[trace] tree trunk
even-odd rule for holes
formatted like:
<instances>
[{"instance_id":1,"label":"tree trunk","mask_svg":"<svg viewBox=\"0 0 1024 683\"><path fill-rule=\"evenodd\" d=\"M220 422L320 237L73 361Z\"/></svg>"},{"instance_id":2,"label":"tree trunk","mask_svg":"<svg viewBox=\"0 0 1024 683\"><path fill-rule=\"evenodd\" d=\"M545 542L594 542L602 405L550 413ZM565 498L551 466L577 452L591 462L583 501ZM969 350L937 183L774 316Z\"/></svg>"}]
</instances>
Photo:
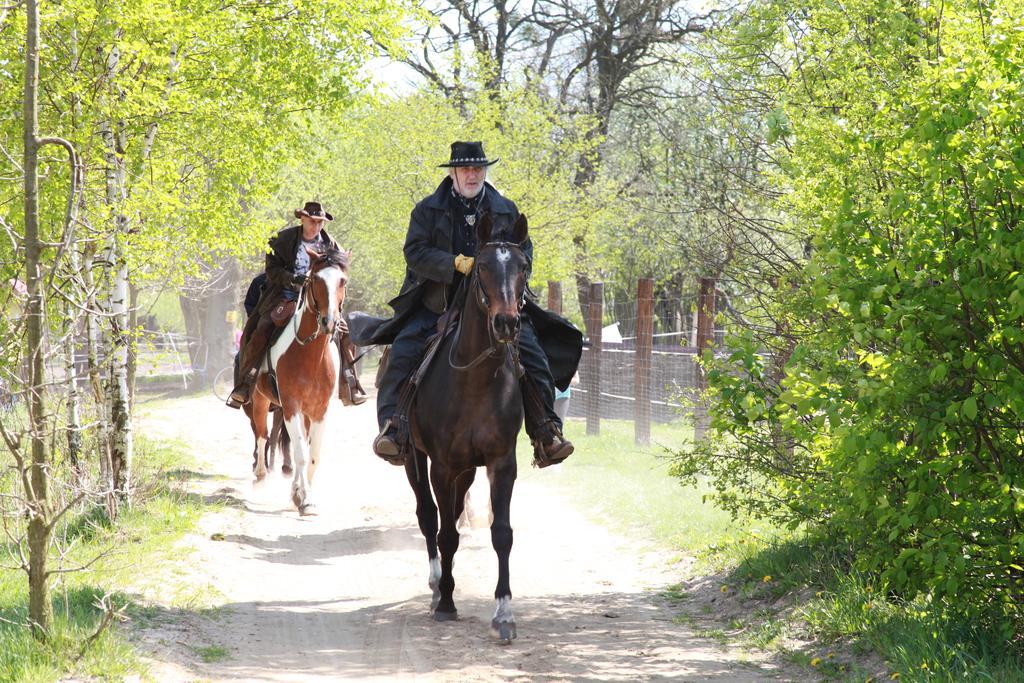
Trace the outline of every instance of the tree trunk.
<instances>
[{"instance_id":1,"label":"tree trunk","mask_svg":"<svg viewBox=\"0 0 1024 683\"><path fill-rule=\"evenodd\" d=\"M185 325L189 355L192 371L193 383L206 371L207 359L206 349L202 345L202 320L205 315L205 309L203 303L184 296L179 296L179 302L182 312Z\"/></svg>"},{"instance_id":2,"label":"tree trunk","mask_svg":"<svg viewBox=\"0 0 1024 683\"><path fill-rule=\"evenodd\" d=\"M208 352L207 367L207 380L211 382L219 368L233 364L233 326L228 320L228 312L236 309L238 305L236 292L239 275L237 265L234 259L230 259L221 270L214 275L215 284L207 288L207 297L201 332L201 340Z\"/></svg>"},{"instance_id":3,"label":"tree trunk","mask_svg":"<svg viewBox=\"0 0 1024 683\"><path fill-rule=\"evenodd\" d=\"M237 292L240 274L237 262L231 259L225 265L207 272L205 282L195 282L190 296L180 296L179 300L189 341L189 351L193 374L193 386L197 388L205 386L207 380L211 380L219 368L229 365L233 362L233 325L228 319L228 313L238 307Z\"/></svg>"},{"instance_id":4,"label":"tree trunk","mask_svg":"<svg viewBox=\"0 0 1024 683\"><path fill-rule=\"evenodd\" d=\"M64 337L66 339L65 350L66 401L67 423L65 430L67 439L68 457L77 478L81 473L82 432L80 414L80 392L78 386L78 370L76 360L77 345L76 340L77 335L75 322L76 316L72 304L65 304L64 309L65 322Z\"/></svg>"},{"instance_id":5,"label":"tree trunk","mask_svg":"<svg viewBox=\"0 0 1024 683\"><path fill-rule=\"evenodd\" d=\"M84 248L82 261L84 265L81 272L85 290L88 294L84 325L86 337L86 355L87 371L98 423L105 426L110 423L106 408L101 367L106 365L105 359L100 357L100 349L104 348L102 330L98 318L93 312L99 310L96 280L93 271L93 267L104 268L96 257L95 246L91 242ZM96 440L100 479L107 493L108 513L112 519L116 514L116 507L113 495L114 486L111 472L109 440L106 433L102 433L100 438Z\"/></svg>"},{"instance_id":6,"label":"tree trunk","mask_svg":"<svg viewBox=\"0 0 1024 683\"><path fill-rule=\"evenodd\" d=\"M122 154L125 142L115 129L115 122L108 118L101 122L100 129L105 148L105 199L109 212L114 218L114 224L107 248L107 267L110 273L107 307L110 324L110 334L108 340L108 374L105 394L108 423L107 441L109 445L110 469L113 496L108 505L110 513L116 517L117 505L130 499L130 478L133 450L128 383L128 363L129 335L128 322L129 294L129 270L122 242L128 237L128 220L124 213L126 181L124 160ZM119 61L119 50L115 45L107 57L105 86L111 94L115 92L115 77Z\"/></svg>"},{"instance_id":7,"label":"tree trunk","mask_svg":"<svg viewBox=\"0 0 1024 683\"><path fill-rule=\"evenodd\" d=\"M129 346L128 313L129 293L128 270L126 259L116 238L109 252L113 268L111 289L108 302L108 308L111 318L110 352L109 373L106 390L106 401L110 421L109 430L111 477L113 481L113 490L119 502L126 502L130 497L130 477L133 452L133 438L130 416L130 402L128 386L128 352Z\"/></svg>"},{"instance_id":8,"label":"tree trunk","mask_svg":"<svg viewBox=\"0 0 1024 683\"><path fill-rule=\"evenodd\" d=\"M133 411L135 404L136 383L138 359L138 306L139 288L129 282L130 294L130 303L128 317L129 340L128 345L127 377L129 404L129 415Z\"/></svg>"},{"instance_id":9,"label":"tree trunk","mask_svg":"<svg viewBox=\"0 0 1024 683\"><path fill-rule=\"evenodd\" d=\"M26 59L24 97L24 190L26 277L27 297L26 314L29 381L27 394L31 439L31 463L29 476L25 477L28 524L29 562L29 619L32 632L37 639L46 639L51 628L52 614L46 565L51 533L50 523L51 505L49 498L47 470L49 459L45 437L46 432L45 407L43 398L44 376L42 323L44 306L40 261L41 249L38 220L38 118L37 109L39 46L39 12L36 0L27 0Z\"/></svg>"}]
</instances>

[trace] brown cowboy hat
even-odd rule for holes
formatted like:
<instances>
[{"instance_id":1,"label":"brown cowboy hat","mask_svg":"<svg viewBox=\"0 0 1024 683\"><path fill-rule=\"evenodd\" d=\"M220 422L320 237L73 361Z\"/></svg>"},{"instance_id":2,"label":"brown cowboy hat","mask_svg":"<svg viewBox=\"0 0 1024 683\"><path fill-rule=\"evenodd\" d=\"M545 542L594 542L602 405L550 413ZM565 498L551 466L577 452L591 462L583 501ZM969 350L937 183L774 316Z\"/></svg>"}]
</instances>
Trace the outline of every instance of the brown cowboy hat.
<instances>
[{"instance_id":1,"label":"brown cowboy hat","mask_svg":"<svg viewBox=\"0 0 1024 683\"><path fill-rule=\"evenodd\" d=\"M296 209L294 212L295 217L299 218L304 215L313 218L329 221L333 221L333 216L324 210L319 202L306 202L302 209Z\"/></svg>"}]
</instances>

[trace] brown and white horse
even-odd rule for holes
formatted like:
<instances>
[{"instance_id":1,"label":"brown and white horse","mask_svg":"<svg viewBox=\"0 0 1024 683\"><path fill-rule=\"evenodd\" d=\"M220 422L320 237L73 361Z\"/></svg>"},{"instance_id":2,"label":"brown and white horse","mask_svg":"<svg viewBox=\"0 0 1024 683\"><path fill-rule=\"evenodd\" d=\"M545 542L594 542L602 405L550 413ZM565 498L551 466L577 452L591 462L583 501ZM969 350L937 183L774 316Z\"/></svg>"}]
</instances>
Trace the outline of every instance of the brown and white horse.
<instances>
[{"instance_id":1,"label":"brown and white horse","mask_svg":"<svg viewBox=\"0 0 1024 683\"><path fill-rule=\"evenodd\" d=\"M257 453L264 453L267 439L267 415L272 402L281 406L286 429L292 445L293 464L292 501L302 515L316 514L311 492L311 483L320 455L325 429L325 418L332 396L336 395L340 372L338 347L333 338L340 321L346 290L351 252L333 249L321 254L310 250L311 266L310 274L302 288L294 316L270 348L269 357L262 362L252 399L250 421L256 440ZM255 476L258 481L267 475L265 458L257 458ZM269 373L272 369L276 377L277 395L275 399Z\"/></svg>"}]
</instances>

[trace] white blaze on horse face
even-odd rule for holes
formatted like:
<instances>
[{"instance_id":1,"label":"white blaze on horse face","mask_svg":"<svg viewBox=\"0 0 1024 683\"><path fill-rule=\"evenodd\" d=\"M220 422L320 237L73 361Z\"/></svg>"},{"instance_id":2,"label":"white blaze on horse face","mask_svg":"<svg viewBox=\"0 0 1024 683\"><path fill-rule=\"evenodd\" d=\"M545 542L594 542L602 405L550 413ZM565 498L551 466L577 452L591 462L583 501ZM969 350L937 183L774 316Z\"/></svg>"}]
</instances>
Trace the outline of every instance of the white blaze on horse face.
<instances>
[{"instance_id":1,"label":"white blaze on horse face","mask_svg":"<svg viewBox=\"0 0 1024 683\"><path fill-rule=\"evenodd\" d=\"M497 260L500 267L499 278L502 283L503 300L507 302L515 300L514 292L512 288L512 284L508 275L508 268L512 255L510 251L505 247L500 247L497 251Z\"/></svg>"},{"instance_id":2,"label":"white blaze on horse face","mask_svg":"<svg viewBox=\"0 0 1024 683\"><path fill-rule=\"evenodd\" d=\"M325 283L328 294L328 300L325 312L332 312L332 315L340 315L341 300L339 301L338 293L342 282L346 281L347 277L341 269L336 267L330 267L320 271L316 275Z\"/></svg>"}]
</instances>

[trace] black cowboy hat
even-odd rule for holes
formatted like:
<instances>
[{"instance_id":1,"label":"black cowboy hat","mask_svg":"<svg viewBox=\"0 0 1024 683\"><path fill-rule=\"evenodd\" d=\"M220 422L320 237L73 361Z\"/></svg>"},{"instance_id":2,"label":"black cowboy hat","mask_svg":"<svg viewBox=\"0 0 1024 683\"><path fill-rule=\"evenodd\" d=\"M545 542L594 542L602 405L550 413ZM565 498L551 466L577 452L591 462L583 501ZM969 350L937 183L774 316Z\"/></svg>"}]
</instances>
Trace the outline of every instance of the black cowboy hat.
<instances>
[{"instance_id":1,"label":"black cowboy hat","mask_svg":"<svg viewBox=\"0 0 1024 683\"><path fill-rule=\"evenodd\" d=\"M498 162L498 158L491 160L487 159L483 149L482 142L478 141L473 142L458 141L451 143L451 149L450 160L446 163L440 164L439 167L447 167L488 166Z\"/></svg>"},{"instance_id":2,"label":"black cowboy hat","mask_svg":"<svg viewBox=\"0 0 1024 683\"><path fill-rule=\"evenodd\" d=\"M333 221L333 216L324 210L319 202L306 202L303 208L295 210L294 213L295 217L298 218L304 215L314 218L319 218L328 221Z\"/></svg>"}]
</instances>

